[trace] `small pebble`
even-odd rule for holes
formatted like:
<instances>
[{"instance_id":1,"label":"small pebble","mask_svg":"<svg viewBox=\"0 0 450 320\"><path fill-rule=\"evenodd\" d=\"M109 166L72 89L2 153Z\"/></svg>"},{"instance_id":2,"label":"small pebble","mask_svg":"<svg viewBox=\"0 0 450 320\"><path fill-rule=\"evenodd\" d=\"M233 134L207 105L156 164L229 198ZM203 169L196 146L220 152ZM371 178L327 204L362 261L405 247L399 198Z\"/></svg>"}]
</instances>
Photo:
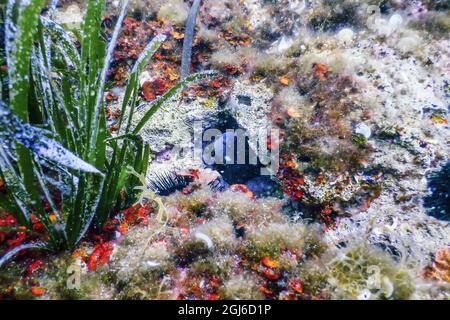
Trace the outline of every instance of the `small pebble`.
<instances>
[{"instance_id":1,"label":"small pebble","mask_svg":"<svg viewBox=\"0 0 450 320\"><path fill-rule=\"evenodd\" d=\"M353 30L352 30L348 28L344 28L337 34L338 40L343 43L350 43L353 41L354 37L355 34L354 34Z\"/></svg>"},{"instance_id":2,"label":"small pebble","mask_svg":"<svg viewBox=\"0 0 450 320\"><path fill-rule=\"evenodd\" d=\"M369 139L370 138L372 133L370 127L367 125L363 123L361 123L357 125L355 129L355 133L363 136L367 139Z\"/></svg>"}]
</instances>

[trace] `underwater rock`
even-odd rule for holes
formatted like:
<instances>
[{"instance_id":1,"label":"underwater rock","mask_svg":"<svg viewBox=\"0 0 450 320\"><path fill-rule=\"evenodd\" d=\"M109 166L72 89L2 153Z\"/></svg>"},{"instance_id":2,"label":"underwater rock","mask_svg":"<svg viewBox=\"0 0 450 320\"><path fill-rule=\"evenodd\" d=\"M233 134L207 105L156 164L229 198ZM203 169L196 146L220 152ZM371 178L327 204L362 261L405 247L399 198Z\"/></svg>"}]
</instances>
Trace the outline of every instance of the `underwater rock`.
<instances>
[{"instance_id":1,"label":"underwater rock","mask_svg":"<svg viewBox=\"0 0 450 320\"><path fill-rule=\"evenodd\" d=\"M263 82L257 83L252 83L248 80L235 82L228 102L225 108L236 121L240 128L243 128L249 136L257 136L263 130L269 129L272 125L268 117L271 110L271 104L273 97L273 93ZM251 150L258 150L253 141L249 141Z\"/></svg>"},{"instance_id":2,"label":"underwater rock","mask_svg":"<svg viewBox=\"0 0 450 320\"><path fill-rule=\"evenodd\" d=\"M189 102L181 101L176 97L157 111L154 115L143 128L141 134L144 140L149 143L153 153L159 153L165 150L169 146L173 146L184 147L189 145L193 139L194 131L194 121L202 121L207 126L214 126L219 124L221 120L219 116L220 110L216 100L212 105L205 106L205 99L199 98ZM138 123L147 110L146 108L137 111L133 119L133 123Z\"/></svg>"},{"instance_id":3,"label":"underwater rock","mask_svg":"<svg viewBox=\"0 0 450 320\"><path fill-rule=\"evenodd\" d=\"M255 29L260 27L264 24L270 21L270 17L268 9L261 1L257 0L244 0L247 10L249 10L249 14L250 18L249 22L252 28Z\"/></svg>"},{"instance_id":4,"label":"underwater rock","mask_svg":"<svg viewBox=\"0 0 450 320\"><path fill-rule=\"evenodd\" d=\"M175 172L206 167L203 163L193 156L194 144L194 125L196 121L202 122L204 126L219 126L221 121L220 115L221 111L216 100L211 106L205 106L205 100L201 98L197 98L189 103L174 99L159 109L143 128L141 132L141 135L145 142L149 143L152 151L156 155L156 159L150 164L147 176L149 180L154 179L158 173L165 172ZM145 114L145 109L137 112L132 122L135 123Z\"/></svg>"},{"instance_id":5,"label":"underwater rock","mask_svg":"<svg viewBox=\"0 0 450 320\"><path fill-rule=\"evenodd\" d=\"M193 151L194 125L196 121L202 124L204 130L210 128L227 130L240 128L249 135L257 136L261 131L270 127L270 122L268 116L271 106L272 92L262 84L251 84L247 82L242 83L238 81L234 84L229 101L225 106L220 106L216 99L211 106L206 104L205 99L197 98L189 103L175 99L161 108L148 122L142 130L141 135L146 142L150 144L152 152L159 155L150 165L148 173L148 179L153 179L158 172L173 172L206 167L206 164L193 157ZM244 169L239 165L228 166L226 172L222 165L215 169L226 175L225 180L231 184L244 182L260 174L258 166L246 164ZM145 112L144 108L138 111L132 122L136 124ZM248 146L257 150L252 138ZM243 173L248 173L248 177L239 178ZM224 144L228 139L223 139Z\"/></svg>"}]
</instances>

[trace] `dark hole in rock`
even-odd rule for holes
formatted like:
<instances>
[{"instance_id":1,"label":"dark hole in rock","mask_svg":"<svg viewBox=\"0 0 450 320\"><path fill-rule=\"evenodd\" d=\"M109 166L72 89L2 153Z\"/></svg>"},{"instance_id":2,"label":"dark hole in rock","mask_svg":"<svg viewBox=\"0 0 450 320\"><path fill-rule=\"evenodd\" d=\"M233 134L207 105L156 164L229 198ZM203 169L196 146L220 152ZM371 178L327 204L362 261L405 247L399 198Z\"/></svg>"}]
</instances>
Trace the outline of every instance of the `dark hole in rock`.
<instances>
[{"instance_id":1,"label":"dark hole in rock","mask_svg":"<svg viewBox=\"0 0 450 320\"><path fill-rule=\"evenodd\" d=\"M254 151L249 147L248 138L245 138L245 147L238 151L238 137L235 133L224 132L219 140L213 142L216 151L222 148L223 152L223 157L221 163L216 163L210 166L214 169L218 171L222 176L226 183L231 184L245 184L250 180L256 177L260 176L260 170L262 167L259 161L255 164L251 164L249 160L250 158L250 154ZM233 154L227 154L227 144L232 144L234 139L234 147ZM238 163L237 160L241 152L245 152L245 159L244 163ZM211 154L214 156L216 155L215 151ZM231 162L232 158L235 161Z\"/></svg>"},{"instance_id":2,"label":"dark hole in rock","mask_svg":"<svg viewBox=\"0 0 450 320\"><path fill-rule=\"evenodd\" d=\"M429 10L444 11L450 9L450 1L446 0L436 0L434 1L428 1Z\"/></svg>"},{"instance_id":3,"label":"dark hole in rock","mask_svg":"<svg viewBox=\"0 0 450 320\"><path fill-rule=\"evenodd\" d=\"M144 18L144 12L142 10L136 9L132 12L132 14L133 18L139 21L140 21L144 20L145 16Z\"/></svg>"},{"instance_id":4,"label":"dark hole in rock","mask_svg":"<svg viewBox=\"0 0 450 320\"><path fill-rule=\"evenodd\" d=\"M224 189L233 184L246 184L253 193L258 197L268 196L280 191L278 184L269 177L265 176L261 176L261 169L264 167L257 158L256 164L252 164L249 160L251 154L256 154L251 150L248 137L245 140L245 146L242 148L238 148L238 139L236 132L237 129L244 131L238 124L236 120L228 113L225 113L221 115L222 122L214 127L223 133L220 140L207 143L203 145L204 150L209 145L214 144L216 149L222 148L223 152L223 157L221 163L216 163L208 167L219 172L222 176L220 189ZM245 160L243 164L237 164L238 154L238 149L242 152L245 152ZM227 143L231 143L234 139L234 144L233 155L227 155ZM227 132L227 130L234 130L234 133ZM232 163L226 160L235 159ZM215 157L215 151L211 154ZM251 102L250 97L247 97Z\"/></svg>"},{"instance_id":5,"label":"dark hole in rock","mask_svg":"<svg viewBox=\"0 0 450 320\"><path fill-rule=\"evenodd\" d=\"M192 241L187 243L183 246L176 249L176 260L180 266L186 266L196 261L207 257L210 253L210 251L204 243L199 241Z\"/></svg>"},{"instance_id":6,"label":"dark hole in rock","mask_svg":"<svg viewBox=\"0 0 450 320\"><path fill-rule=\"evenodd\" d=\"M282 36L282 33L269 27L265 27L262 31L262 38L267 41L273 42L275 41Z\"/></svg>"},{"instance_id":7,"label":"dark hole in rock","mask_svg":"<svg viewBox=\"0 0 450 320\"><path fill-rule=\"evenodd\" d=\"M379 5L381 15L382 14L385 15L386 15L392 12L393 10L393 9L389 1L385 0Z\"/></svg>"},{"instance_id":8,"label":"dark hole in rock","mask_svg":"<svg viewBox=\"0 0 450 320\"><path fill-rule=\"evenodd\" d=\"M427 210L429 215L441 220L450 221L450 201L449 197L450 191L450 160L438 171L432 173L428 179L428 186L430 194L424 198L424 205Z\"/></svg>"},{"instance_id":9,"label":"dark hole in rock","mask_svg":"<svg viewBox=\"0 0 450 320\"><path fill-rule=\"evenodd\" d=\"M385 240L384 242L378 242L373 245L379 248L384 252L387 252L396 262L400 262L402 258L402 253L393 245L389 243L390 239L386 236L384 236Z\"/></svg>"},{"instance_id":10,"label":"dark hole in rock","mask_svg":"<svg viewBox=\"0 0 450 320\"><path fill-rule=\"evenodd\" d=\"M342 241L343 242L339 242L336 246L339 248L347 248L348 244L346 242Z\"/></svg>"},{"instance_id":11,"label":"dark hole in rock","mask_svg":"<svg viewBox=\"0 0 450 320\"><path fill-rule=\"evenodd\" d=\"M257 197L282 196L282 192L280 184L273 180L273 178L269 176L259 176L247 181L246 184L250 191Z\"/></svg>"},{"instance_id":12,"label":"dark hole in rock","mask_svg":"<svg viewBox=\"0 0 450 320\"><path fill-rule=\"evenodd\" d=\"M101 24L102 28L112 28L114 25L114 20L108 17L104 19L103 19Z\"/></svg>"},{"instance_id":13,"label":"dark hole in rock","mask_svg":"<svg viewBox=\"0 0 450 320\"><path fill-rule=\"evenodd\" d=\"M247 106L251 106L252 102L252 101L251 97L242 95L238 95L237 97L239 105L240 104L247 105Z\"/></svg>"},{"instance_id":14,"label":"dark hole in rock","mask_svg":"<svg viewBox=\"0 0 450 320\"><path fill-rule=\"evenodd\" d=\"M320 205L310 204L311 205L306 205L300 202L296 201L288 201L285 206L283 210L286 214L291 220L296 221L299 217L305 222L309 223L317 222L320 215L322 209Z\"/></svg>"},{"instance_id":15,"label":"dark hole in rock","mask_svg":"<svg viewBox=\"0 0 450 320\"><path fill-rule=\"evenodd\" d=\"M245 228L244 226L240 226L235 223L233 224L235 236L238 238L244 238L245 234Z\"/></svg>"}]
</instances>

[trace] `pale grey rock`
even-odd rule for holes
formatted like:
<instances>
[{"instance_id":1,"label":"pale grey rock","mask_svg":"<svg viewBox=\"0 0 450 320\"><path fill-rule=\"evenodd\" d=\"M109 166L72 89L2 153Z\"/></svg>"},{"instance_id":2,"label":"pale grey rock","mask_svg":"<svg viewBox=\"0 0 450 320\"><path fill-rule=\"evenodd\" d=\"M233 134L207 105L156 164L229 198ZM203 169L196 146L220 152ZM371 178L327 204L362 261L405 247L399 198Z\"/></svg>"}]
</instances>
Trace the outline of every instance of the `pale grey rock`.
<instances>
[{"instance_id":1,"label":"pale grey rock","mask_svg":"<svg viewBox=\"0 0 450 320\"><path fill-rule=\"evenodd\" d=\"M252 83L248 80L236 81L229 101L225 108L233 117L241 128L245 129L249 135L253 137L258 136L262 131L270 129L271 125L268 116L271 110L271 105L273 97L273 93L271 89L267 87L264 82ZM249 141L250 146L253 150L257 150L257 147L253 141Z\"/></svg>"},{"instance_id":2,"label":"pale grey rock","mask_svg":"<svg viewBox=\"0 0 450 320\"><path fill-rule=\"evenodd\" d=\"M210 128L217 128L224 125L223 115L227 114L236 120L238 127L244 129L250 136L257 136L263 130L271 127L268 115L271 109L271 102L273 98L273 92L263 83L252 84L248 81L236 81L233 86L228 103L223 108L216 102L212 105L206 99L198 98L189 102L182 101L178 98L173 99L156 112L141 131L141 135L145 142L149 143L152 151L155 156L149 167L147 178L152 179L160 172L176 172L205 167L204 163L194 156L194 121L202 121L203 129ZM134 125L140 120L147 110L142 108L135 116L133 121ZM255 142L250 140L250 147L256 150ZM231 126L229 129L238 129Z\"/></svg>"}]
</instances>

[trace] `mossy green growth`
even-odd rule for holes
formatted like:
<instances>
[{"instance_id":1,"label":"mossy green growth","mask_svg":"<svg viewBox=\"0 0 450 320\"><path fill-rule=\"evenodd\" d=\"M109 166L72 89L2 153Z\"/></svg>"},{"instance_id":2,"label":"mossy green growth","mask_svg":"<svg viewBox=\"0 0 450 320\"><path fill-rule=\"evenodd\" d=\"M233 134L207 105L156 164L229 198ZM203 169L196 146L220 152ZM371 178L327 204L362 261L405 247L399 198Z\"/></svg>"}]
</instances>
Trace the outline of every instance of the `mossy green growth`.
<instances>
[{"instance_id":1,"label":"mossy green growth","mask_svg":"<svg viewBox=\"0 0 450 320\"><path fill-rule=\"evenodd\" d=\"M199 217L204 215L206 212L207 214L208 204L200 202L192 202L188 208L187 207L188 212Z\"/></svg>"},{"instance_id":2,"label":"mossy green growth","mask_svg":"<svg viewBox=\"0 0 450 320\"><path fill-rule=\"evenodd\" d=\"M413 279L405 268L401 265L394 262L387 254L372 250L366 247L361 246L344 250L343 255L339 255L330 262L327 267L327 274L329 283L333 289L332 294L334 299L398 299L402 300L410 298L414 291Z\"/></svg>"},{"instance_id":3,"label":"mossy green growth","mask_svg":"<svg viewBox=\"0 0 450 320\"><path fill-rule=\"evenodd\" d=\"M399 135L395 127L387 127L386 128L382 128L377 134L377 138L381 139L382 140L391 140L399 138Z\"/></svg>"},{"instance_id":4,"label":"mossy green growth","mask_svg":"<svg viewBox=\"0 0 450 320\"><path fill-rule=\"evenodd\" d=\"M302 284L303 291L313 296L323 295L328 284L327 279L327 275L317 270L313 271L307 269L299 271L301 275L300 279Z\"/></svg>"},{"instance_id":5,"label":"mossy green growth","mask_svg":"<svg viewBox=\"0 0 450 320\"><path fill-rule=\"evenodd\" d=\"M356 134L358 135L354 135L352 139L355 145L359 148L363 148L367 145L368 141L366 137L362 135Z\"/></svg>"},{"instance_id":6,"label":"mossy green growth","mask_svg":"<svg viewBox=\"0 0 450 320\"><path fill-rule=\"evenodd\" d=\"M179 264L185 266L190 264L199 259L207 257L210 251L205 243L197 240L193 240L185 243L179 248L175 250L175 255L177 260Z\"/></svg>"},{"instance_id":7,"label":"mossy green growth","mask_svg":"<svg viewBox=\"0 0 450 320\"><path fill-rule=\"evenodd\" d=\"M154 277L150 277L146 278L144 274L140 274L139 277L133 277L129 282L121 280L116 285L116 293L114 297L121 300L153 300L158 299L167 298L166 294L167 294L164 290L164 278L162 277L158 278Z\"/></svg>"},{"instance_id":8,"label":"mossy green growth","mask_svg":"<svg viewBox=\"0 0 450 320\"><path fill-rule=\"evenodd\" d=\"M211 217L211 213L209 207L208 201L208 197L203 193L199 192L194 194L190 196L186 196L182 194L176 195L175 199L178 208L187 212L191 218L196 219L194 218L200 217L208 219Z\"/></svg>"},{"instance_id":9,"label":"mossy green growth","mask_svg":"<svg viewBox=\"0 0 450 320\"><path fill-rule=\"evenodd\" d=\"M431 34L438 37L448 36L450 29L450 20L448 17L448 12L430 12L423 21L411 23L413 27L417 28L417 29L421 30L425 29L427 31Z\"/></svg>"},{"instance_id":10,"label":"mossy green growth","mask_svg":"<svg viewBox=\"0 0 450 320\"><path fill-rule=\"evenodd\" d=\"M234 275L228 280L224 283L220 291L220 298L228 300L261 300L265 298L259 289L259 285L255 279L249 274L244 273L239 275Z\"/></svg>"},{"instance_id":11,"label":"mossy green growth","mask_svg":"<svg viewBox=\"0 0 450 320\"><path fill-rule=\"evenodd\" d=\"M319 257L323 255L327 248L327 245L318 238L316 237L311 237L311 236L305 239L305 243L303 251L303 256L308 259L311 258Z\"/></svg>"},{"instance_id":12,"label":"mossy green growth","mask_svg":"<svg viewBox=\"0 0 450 320\"><path fill-rule=\"evenodd\" d=\"M46 290L49 299L68 300L83 300L90 299L95 296L96 291L102 283L105 283L102 278L102 273L91 273L83 272L79 262L66 252L55 256L50 259L45 269L43 276L39 277L42 281L42 285ZM71 282L71 278L75 279L75 277L79 277L79 283L77 284L75 280ZM77 271L80 274L76 275Z\"/></svg>"},{"instance_id":13,"label":"mossy green growth","mask_svg":"<svg viewBox=\"0 0 450 320\"><path fill-rule=\"evenodd\" d=\"M80 268L80 278L79 287L73 289L68 283L69 278L73 273L69 272L70 267L77 266L74 270L79 268L74 259L66 253L63 253L58 255L54 255L47 259L45 264L30 275L26 275L26 271L29 264L15 263L8 264L0 273L0 299L38 299L42 298L51 300L55 299L60 300L80 300L89 299L93 297L100 284L105 283L100 277L101 273L82 273ZM31 287L38 287L43 289L44 295L41 297L32 295Z\"/></svg>"},{"instance_id":14,"label":"mossy green growth","mask_svg":"<svg viewBox=\"0 0 450 320\"><path fill-rule=\"evenodd\" d=\"M300 224L290 224L272 223L252 232L248 235L243 248L243 254L247 257L256 262L259 262L262 258L267 257L277 259L283 251L289 250L290 251L298 254L302 252L305 244L305 226Z\"/></svg>"},{"instance_id":15,"label":"mossy green growth","mask_svg":"<svg viewBox=\"0 0 450 320\"><path fill-rule=\"evenodd\" d=\"M286 122L285 138L282 145L282 153L294 155L308 163L309 168L335 173L356 172L369 157L372 151L367 145L366 141L358 137L355 142L353 134L353 123L363 121L363 112L367 111L367 107L363 106L356 102L360 98L361 92L358 84L352 77L329 73L324 81L317 81L314 75L304 76L299 79L301 92L305 93L302 98L305 105L298 108L301 116L290 119ZM310 106L307 112L301 111Z\"/></svg>"},{"instance_id":16,"label":"mossy green growth","mask_svg":"<svg viewBox=\"0 0 450 320\"><path fill-rule=\"evenodd\" d=\"M199 274L209 276L217 276L221 278L228 278L231 272L233 263L233 259L231 256L221 255L215 255L211 256L197 260L190 265L191 271L195 274Z\"/></svg>"},{"instance_id":17,"label":"mossy green growth","mask_svg":"<svg viewBox=\"0 0 450 320\"><path fill-rule=\"evenodd\" d=\"M0 300L26 300L34 298L30 291L30 287L25 285L21 282L23 275L24 270L19 264L15 263L11 263L5 267L0 270Z\"/></svg>"}]
</instances>

